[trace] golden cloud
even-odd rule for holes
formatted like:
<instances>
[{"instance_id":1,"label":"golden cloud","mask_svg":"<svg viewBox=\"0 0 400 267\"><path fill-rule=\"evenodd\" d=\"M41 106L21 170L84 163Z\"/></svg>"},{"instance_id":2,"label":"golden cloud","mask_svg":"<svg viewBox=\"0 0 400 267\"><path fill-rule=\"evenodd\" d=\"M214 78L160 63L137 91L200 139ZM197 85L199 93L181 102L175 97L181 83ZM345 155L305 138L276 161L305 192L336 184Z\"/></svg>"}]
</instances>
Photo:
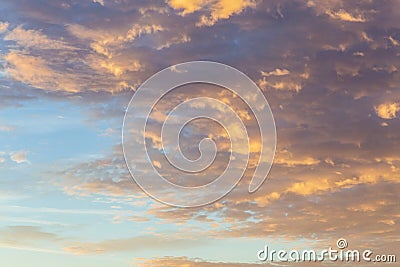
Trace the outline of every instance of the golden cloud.
<instances>
[{"instance_id":1,"label":"golden cloud","mask_svg":"<svg viewBox=\"0 0 400 267\"><path fill-rule=\"evenodd\" d=\"M64 74L56 71L51 68L43 58L23 54L18 52L12 51L5 56L6 66L5 70L10 76L16 80L30 85L34 87L51 91L57 91L76 92L78 91L78 87L74 80L69 78Z\"/></svg>"},{"instance_id":2,"label":"golden cloud","mask_svg":"<svg viewBox=\"0 0 400 267\"><path fill-rule=\"evenodd\" d=\"M217 21L223 19L227 19L233 15L241 13L244 9L249 8L256 8L256 1L252 0L203 0L199 1L191 0L187 1L177 0L171 0L167 2L173 9L181 10L180 14L183 16L190 14L196 11L203 10L209 12L209 15L202 15L199 22L197 22L196 26L210 26L214 25Z\"/></svg>"},{"instance_id":3,"label":"golden cloud","mask_svg":"<svg viewBox=\"0 0 400 267\"><path fill-rule=\"evenodd\" d=\"M355 22L364 22L367 20L362 16L361 15L355 16L353 15L343 9L340 9L340 10L336 12L329 10L326 13L329 17L340 20L344 21Z\"/></svg>"},{"instance_id":4,"label":"golden cloud","mask_svg":"<svg viewBox=\"0 0 400 267\"><path fill-rule=\"evenodd\" d=\"M400 104L398 103L383 103L385 104L381 104L375 107L375 111L378 116L384 119L391 119L396 118L397 112L400 111Z\"/></svg>"}]
</instances>

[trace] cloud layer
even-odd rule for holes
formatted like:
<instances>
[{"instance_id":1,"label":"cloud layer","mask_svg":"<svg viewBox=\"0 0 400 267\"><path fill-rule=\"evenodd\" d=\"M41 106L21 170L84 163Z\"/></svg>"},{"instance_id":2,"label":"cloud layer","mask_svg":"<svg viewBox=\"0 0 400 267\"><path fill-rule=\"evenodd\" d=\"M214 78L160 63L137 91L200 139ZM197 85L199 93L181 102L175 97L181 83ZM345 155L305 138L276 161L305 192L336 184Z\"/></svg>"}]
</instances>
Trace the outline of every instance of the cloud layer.
<instances>
[{"instance_id":1,"label":"cloud layer","mask_svg":"<svg viewBox=\"0 0 400 267\"><path fill-rule=\"evenodd\" d=\"M208 246L202 242L205 232L210 240L256 240L272 238L295 242L301 240L317 245L331 242L342 236L347 238L355 248L367 247L390 251L399 246L399 227L400 157L397 149L400 145L400 6L399 1L318 1L227 1L221 0L171 1L35 1L17 0L2 3L0 29L0 110L16 109L36 101L67 102L85 110L89 127L96 123L106 126L101 135L115 137L117 141L113 149L98 152L94 157L54 163L50 158L42 171L43 180L40 186L48 186L70 200L113 206L112 210L139 209L141 214L112 213L105 220L114 227L146 225L167 234L158 242L142 228L139 237L111 238L105 235L96 239L78 238L61 242L51 233L27 226L2 228L2 246L25 246L9 240L30 239L57 244L63 253L80 254L110 254L140 249L149 250L171 245L186 257L185 246ZM251 139L250 163L239 186L222 200L200 209L176 209L153 201L134 184L127 170L119 141L121 124L127 104L139 85L156 72L171 65L192 60L209 60L228 64L242 71L258 84L271 106L276 121L278 141L275 160L268 180L254 195L246 192L260 151L259 134L253 115L241 100L225 90L203 86L180 88L160 102L152 117L146 137L154 165L166 172L168 164L160 151L160 126L171 107L191 97L207 96L216 98L232 106L245 123ZM219 150L218 161L209 171L219 174L226 165L229 146L227 136L218 125L200 121L187 127L182 142L184 153L193 159L198 156L197 142L207 136L215 139ZM141 266L253 266L254 259L249 259L247 264L193 260L189 257L142 259ZM19 167L29 164L33 154L18 147L0 153L0 169L10 160ZM176 183L202 184L201 176L189 177L173 172L166 177ZM15 130L13 117L0 122L0 134L10 134ZM61 167L56 171L48 170L53 163ZM39 244L28 240L27 245ZM181 241L191 237L193 242Z\"/></svg>"}]
</instances>

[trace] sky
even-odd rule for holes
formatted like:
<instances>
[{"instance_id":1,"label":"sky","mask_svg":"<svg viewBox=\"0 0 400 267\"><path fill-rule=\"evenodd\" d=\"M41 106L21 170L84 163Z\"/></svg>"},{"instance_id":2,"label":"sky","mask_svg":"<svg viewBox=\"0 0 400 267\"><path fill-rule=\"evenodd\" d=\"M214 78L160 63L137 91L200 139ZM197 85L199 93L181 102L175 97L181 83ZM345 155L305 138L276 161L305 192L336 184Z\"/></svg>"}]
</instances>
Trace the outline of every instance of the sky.
<instances>
[{"instance_id":1,"label":"sky","mask_svg":"<svg viewBox=\"0 0 400 267\"><path fill-rule=\"evenodd\" d=\"M400 255L400 1L375 0L355 1L333 0L286 1L234 0L167 1L91 0L0 0L0 257L3 267L50 266L68 267L193 266L215 267L224 266L243 267L260 266L256 253L266 245L274 249L323 249L336 246L338 238L346 238L351 249L372 249L375 253ZM145 136L154 165L172 182L198 186L218 176L229 161L229 135L216 123L199 120L184 128L181 151L191 159L199 158L198 142L206 136L215 140L218 151L216 160L207 171L209 176L189 176L177 173L169 167L160 148L160 128L165 117L174 106L190 98L205 96L215 98L230 106L244 122L250 138L249 163L238 186L222 199L205 206L194 208L178 208L160 203L144 193L132 179L125 161L121 141L123 119L130 100L139 86L155 73L178 63L197 60L219 62L233 67L244 73L256 83L267 100L274 116L277 138L275 157L267 180L255 193L249 194L248 187L261 150L259 133L254 115L242 100L225 88L206 84L186 85L176 89L159 102ZM317 266L368 266L373 264L346 264L325 262ZM310 263L279 263L279 266L309 266ZM201 106L186 109L189 115ZM139 163L136 170L147 173ZM261 266L276 266L276 263L265 263Z\"/></svg>"}]
</instances>

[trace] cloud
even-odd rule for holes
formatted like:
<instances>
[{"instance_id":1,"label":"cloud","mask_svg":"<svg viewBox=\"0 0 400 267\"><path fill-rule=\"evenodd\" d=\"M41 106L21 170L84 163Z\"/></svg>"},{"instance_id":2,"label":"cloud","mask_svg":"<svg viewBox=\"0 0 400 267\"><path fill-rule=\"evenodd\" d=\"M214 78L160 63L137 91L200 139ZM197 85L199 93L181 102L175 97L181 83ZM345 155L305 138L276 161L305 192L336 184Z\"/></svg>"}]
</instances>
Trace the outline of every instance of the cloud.
<instances>
[{"instance_id":1,"label":"cloud","mask_svg":"<svg viewBox=\"0 0 400 267\"><path fill-rule=\"evenodd\" d=\"M400 46L399 40L398 42L395 38L394 38L391 36L389 36L389 39L394 46Z\"/></svg>"},{"instance_id":2,"label":"cloud","mask_svg":"<svg viewBox=\"0 0 400 267\"><path fill-rule=\"evenodd\" d=\"M396 103L387 103L385 104L381 104L376 107L375 106L375 111L378 116L384 119L391 119L396 118L397 112L400 111L400 104Z\"/></svg>"},{"instance_id":3,"label":"cloud","mask_svg":"<svg viewBox=\"0 0 400 267\"><path fill-rule=\"evenodd\" d=\"M172 8L177 10L181 10L180 14L183 16L190 14L196 11L202 10L206 11L207 15L202 15L199 21L195 24L198 26L212 26L218 21L222 19L227 19L235 14L240 14L244 9L249 8L256 8L256 1L250 0L237 0L233 1L221 0L211 0L191 1L171 0L167 2Z\"/></svg>"},{"instance_id":4,"label":"cloud","mask_svg":"<svg viewBox=\"0 0 400 267\"><path fill-rule=\"evenodd\" d=\"M98 71L99 73L106 72L111 74L116 77L120 77L128 72L135 72L139 71L142 67L138 60L131 59L133 60L128 60L117 57L115 57L112 59L107 59L95 56L88 56L87 61L88 65L93 69ZM121 86L122 84L125 82L121 82Z\"/></svg>"},{"instance_id":5,"label":"cloud","mask_svg":"<svg viewBox=\"0 0 400 267\"><path fill-rule=\"evenodd\" d=\"M0 33L2 33L6 32L9 26L9 24L10 23L6 22L1 21L0 24Z\"/></svg>"},{"instance_id":6,"label":"cloud","mask_svg":"<svg viewBox=\"0 0 400 267\"><path fill-rule=\"evenodd\" d=\"M68 31L75 36L82 39L91 41L90 45L93 50L97 53L105 56L109 58L113 58L113 51L117 52L123 45L134 41L144 35L157 33L165 30L161 25L155 24L142 25L140 24L134 24L127 28L125 32L121 32L121 29L114 33L106 31L103 29L99 29L99 30L87 28L83 26L75 24L72 24L67 26Z\"/></svg>"},{"instance_id":7,"label":"cloud","mask_svg":"<svg viewBox=\"0 0 400 267\"><path fill-rule=\"evenodd\" d=\"M283 151L278 151L277 154L275 162L277 164L282 164L291 167L293 167L301 165L306 165L310 166L313 165L317 165L321 161L310 156L302 155L293 156L289 151L285 150Z\"/></svg>"},{"instance_id":8,"label":"cloud","mask_svg":"<svg viewBox=\"0 0 400 267\"><path fill-rule=\"evenodd\" d=\"M91 1L94 3L98 3L103 6L105 5L104 0L95 0Z\"/></svg>"},{"instance_id":9,"label":"cloud","mask_svg":"<svg viewBox=\"0 0 400 267\"><path fill-rule=\"evenodd\" d=\"M2 241L5 242L5 240L14 240L10 242L13 243L19 243L24 240L28 241L45 240L54 240L58 237L55 234L44 232L39 229L41 228L30 226L9 226L9 227L1 229L0 231L1 233Z\"/></svg>"},{"instance_id":10,"label":"cloud","mask_svg":"<svg viewBox=\"0 0 400 267\"><path fill-rule=\"evenodd\" d=\"M239 14L245 9L249 7L254 9L256 6L256 2L252 0L239 0L235 1L219 0L212 7L210 16L205 15L201 16L200 20L197 24L197 26L211 26L215 24L219 20L223 19L227 19L231 16L235 14Z\"/></svg>"},{"instance_id":11,"label":"cloud","mask_svg":"<svg viewBox=\"0 0 400 267\"><path fill-rule=\"evenodd\" d=\"M184 15L192 13L200 9L204 6L208 4L209 1L205 0L201 1L185 1L175 0L171 0L167 2L171 7L175 9L182 10L181 15L185 16Z\"/></svg>"},{"instance_id":12,"label":"cloud","mask_svg":"<svg viewBox=\"0 0 400 267\"><path fill-rule=\"evenodd\" d=\"M44 98L54 101L65 101L88 108L90 116L87 120L98 121L111 117L121 120L127 103L138 85L156 72L172 64L193 60L211 60L226 63L243 71L261 87L273 110L277 127L278 142L276 158L268 180L255 194L249 195L246 190L261 145L256 138L252 143L252 159L240 185L225 198L202 209L176 209L154 202L133 183L125 165L120 147L99 158L69 166L54 174L53 184L78 201L102 202L143 207L143 214L137 217L106 211L117 223L159 220L178 229L176 233L183 237L204 235L204 229L189 227L200 222L211 238L272 238L290 240L331 241L341 235L352 239L350 244L386 248L397 243L399 229L398 202L400 162L396 148L400 145L400 126L397 122L400 94L398 47L398 1L302 1L238 1L216 1L183 1L153 2L105 1L105 6L95 5L88 1L79 1L73 5L61 7L57 4L12 1L5 8L4 14L20 14L17 22L11 17L0 25L2 36L8 36L2 47L5 73L1 76L0 105L6 107ZM187 97L213 96L230 104L245 120L251 135L258 135L251 113L229 94L213 94L214 89L190 88L167 98L164 104L176 104ZM128 239L120 241L74 242L64 245L73 253L112 253L120 249L125 251L121 244L134 249L141 239ZM160 140L156 126L164 120L167 113L161 108L152 118L151 132L147 135L153 158L162 167L167 166L159 152ZM195 156L197 146L192 146L201 134L217 137L222 134L216 125L200 124L187 130L189 143L183 147L189 156ZM149 266L204 266L229 263L208 262L186 258L143 260ZM211 170L216 173L225 167L223 159ZM218 138L218 148L227 149L227 143L224 138ZM181 182L185 177L172 175L171 180ZM118 139L119 131L106 131ZM73 213L90 213L85 210ZM143 244L157 241L150 239Z\"/></svg>"},{"instance_id":13,"label":"cloud","mask_svg":"<svg viewBox=\"0 0 400 267\"><path fill-rule=\"evenodd\" d=\"M16 128L14 126L6 125L0 125L0 132L10 132L15 130Z\"/></svg>"},{"instance_id":14,"label":"cloud","mask_svg":"<svg viewBox=\"0 0 400 267\"><path fill-rule=\"evenodd\" d=\"M153 165L158 168L161 168L161 163L158 161L153 161Z\"/></svg>"},{"instance_id":15,"label":"cloud","mask_svg":"<svg viewBox=\"0 0 400 267\"><path fill-rule=\"evenodd\" d=\"M87 254L97 254L110 253L124 251L130 251L153 250L162 249L165 251L170 250L174 250L197 245L204 244L204 241L195 241L180 239L168 238L161 236L154 236L149 235L145 236L140 236L129 238L121 239L117 239L107 240L95 243L86 242L84 243L78 243L64 248L66 252L78 255Z\"/></svg>"},{"instance_id":16,"label":"cloud","mask_svg":"<svg viewBox=\"0 0 400 267\"><path fill-rule=\"evenodd\" d=\"M33 48L46 50L49 49L62 50L77 49L60 40L55 40L51 39L40 31L34 30L33 29L27 30L23 29L22 26L18 26L10 31L5 35L4 40L9 41L14 41L18 45L25 48Z\"/></svg>"},{"instance_id":17,"label":"cloud","mask_svg":"<svg viewBox=\"0 0 400 267\"><path fill-rule=\"evenodd\" d=\"M61 237L53 233L43 231L40 227L20 225L11 226L0 228L0 247L3 248L13 249L27 251L39 252L57 254L64 254L63 250L58 250L56 247L63 241Z\"/></svg>"},{"instance_id":18,"label":"cloud","mask_svg":"<svg viewBox=\"0 0 400 267\"><path fill-rule=\"evenodd\" d=\"M298 262L292 263L286 262L272 263L268 262L256 263L239 263L229 262L207 261L200 258L176 257L162 257L164 258L144 259L135 259L132 261L140 267L250 267L269 266L267 267L276 266L297 266L301 267L310 266L330 266L333 264L321 262ZM335 263L334 266L347 266L344 264L340 264Z\"/></svg>"},{"instance_id":19,"label":"cloud","mask_svg":"<svg viewBox=\"0 0 400 267\"><path fill-rule=\"evenodd\" d=\"M74 81L66 77L63 73L57 72L47 65L46 60L40 57L36 57L12 51L5 56L6 65L5 69L10 76L16 80L26 83L34 87L52 91L78 92L78 87Z\"/></svg>"},{"instance_id":20,"label":"cloud","mask_svg":"<svg viewBox=\"0 0 400 267\"><path fill-rule=\"evenodd\" d=\"M336 12L332 11L327 11L327 15L328 15L332 18L344 21L355 22L364 22L367 20L360 15L356 16L355 16L346 11L342 9L340 9L340 10Z\"/></svg>"},{"instance_id":21,"label":"cloud","mask_svg":"<svg viewBox=\"0 0 400 267\"><path fill-rule=\"evenodd\" d=\"M318 16L321 15L326 15L330 18L337 21L352 22L368 22L374 19L379 10L380 7L377 6L375 2L367 1L362 1L361 5L342 0L325 1L317 0L307 1L306 5L314 10Z\"/></svg>"},{"instance_id":22,"label":"cloud","mask_svg":"<svg viewBox=\"0 0 400 267\"><path fill-rule=\"evenodd\" d=\"M11 152L10 155L11 160L19 164L22 163L29 163L29 160L27 158L27 152L25 151L14 151L16 152Z\"/></svg>"},{"instance_id":23,"label":"cloud","mask_svg":"<svg viewBox=\"0 0 400 267\"><path fill-rule=\"evenodd\" d=\"M134 262L137 262L139 267L162 267L160 266L167 267L195 267L193 266L200 267L226 267L230 266L235 267L252 267L259 266L259 264L244 263L214 262L208 262L199 258L195 259L191 259L186 257L163 257L165 258L149 259L146 260L142 259L135 259ZM262 266L271 266L270 264L266 264Z\"/></svg>"},{"instance_id":24,"label":"cloud","mask_svg":"<svg viewBox=\"0 0 400 267\"><path fill-rule=\"evenodd\" d=\"M290 71L286 69L280 69L278 68L272 71L268 72L261 71L261 75L264 76L268 77L269 76L281 76L290 74Z\"/></svg>"},{"instance_id":25,"label":"cloud","mask_svg":"<svg viewBox=\"0 0 400 267\"><path fill-rule=\"evenodd\" d=\"M273 89L279 90L283 90L299 92L302 88L301 84L297 83L289 82L281 82L269 83L264 77L263 79L259 81L259 85L262 89L266 89L268 87L275 88Z\"/></svg>"},{"instance_id":26,"label":"cloud","mask_svg":"<svg viewBox=\"0 0 400 267\"><path fill-rule=\"evenodd\" d=\"M157 48L157 50L160 50L171 47L173 45L182 44L187 43L191 41L191 39L188 35L184 34L180 35L182 36L177 36L173 37L165 42L165 43L160 44Z\"/></svg>"}]
</instances>

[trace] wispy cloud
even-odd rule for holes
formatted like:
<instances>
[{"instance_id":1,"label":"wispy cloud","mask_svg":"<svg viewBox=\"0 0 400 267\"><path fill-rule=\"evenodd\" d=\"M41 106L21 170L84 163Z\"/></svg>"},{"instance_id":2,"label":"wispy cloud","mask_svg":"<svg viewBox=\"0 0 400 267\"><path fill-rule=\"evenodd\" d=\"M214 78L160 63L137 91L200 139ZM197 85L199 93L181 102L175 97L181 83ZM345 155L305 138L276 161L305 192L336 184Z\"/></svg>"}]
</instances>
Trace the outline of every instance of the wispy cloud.
<instances>
[{"instance_id":1,"label":"wispy cloud","mask_svg":"<svg viewBox=\"0 0 400 267\"><path fill-rule=\"evenodd\" d=\"M188 246L197 246L204 243L206 241L195 241L171 238L167 238L160 236L154 236L149 235L145 236L140 236L129 238L124 239L120 239L106 240L101 242L93 243L85 242L87 243L78 243L71 246L66 247L65 251L75 254L98 254L125 251L153 250L158 249L168 250L181 249Z\"/></svg>"}]
</instances>

